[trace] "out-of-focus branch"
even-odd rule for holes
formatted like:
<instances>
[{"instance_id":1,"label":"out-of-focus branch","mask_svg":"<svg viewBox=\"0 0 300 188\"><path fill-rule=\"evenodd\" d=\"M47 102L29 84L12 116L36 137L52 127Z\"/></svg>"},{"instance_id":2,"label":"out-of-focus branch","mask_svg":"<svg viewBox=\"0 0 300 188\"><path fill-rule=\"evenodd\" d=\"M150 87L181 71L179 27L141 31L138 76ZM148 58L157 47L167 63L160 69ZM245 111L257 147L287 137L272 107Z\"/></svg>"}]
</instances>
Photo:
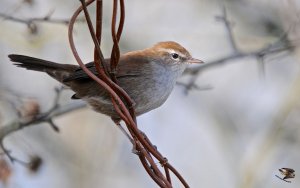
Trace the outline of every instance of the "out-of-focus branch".
<instances>
[{"instance_id":1,"label":"out-of-focus branch","mask_svg":"<svg viewBox=\"0 0 300 188\"><path fill-rule=\"evenodd\" d=\"M266 46L260 49L250 52L240 52L235 54L231 54L222 58L209 62L206 63L197 67L187 69L184 73L185 74L193 75L197 75L202 71L211 68L217 67L225 64L231 61L238 59L251 57L254 58L259 58L278 53L286 51L289 51L294 49L296 45L289 43L280 44L279 41L283 41L280 38L279 40L272 44Z\"/></svg>"},{"instance_id":2,"label":"out-of-focus branch","mask_svg":"<svg viewBox=\"0 0 300 188\"><path fill-rule=\"evenodd\" d=\"M14 17L10 15L7 15L3 13L0 13L0 17L4 20L7 20L24 24L29 25L35 22L41 22L57 24L63 24L67 25L69 23L69 19L59 19L51 18L51 15L47 15L43 17L37 18L20 18Z\"/></svg>"},{"instance_id":3,"label":"out-of-focus branch","mask_svg":"<svg viewBox=\"0 0 300 188\"><path fill-rule=\"evenodd\" d=\"M220 16L216 16L216 20L219 21L223 22L225 26L225 30L226 29L229 41L230 44L233 51L233 53L237 53L239 52L239 48L238 50L233 33L232 26L233 28L233 23L228 19L227 12L225 6L223 6L222 11L222 15Z\"/></svg>"},{"instance_id":4,"label":"out-of-focus branch","mask_svg":"<svg viewBox=\"0 0 300 188\"><path fill-rule=\"evenodd\" d=\"M32 33L36 33L37 31L37 23L42 23L59 24L68 25L69 23L69 19L64 19L52 18L52 14L53 12L54 11L50 12L45 16L44 17L30 18L22 18L14 17L14 16L3 13L0 13L0 18L5 21L5 20L14 22L26 25ZM78 22L84 22L84 19L79 18L77 21Z\"/></svg>"},{"instance_id":5,"label":"out-of-focus branch","mask_svg":"<svg viewBox=\"0 0 300 188\"><path fill-rule=\"evenodd\" d=\"M42 23L59 24L61 24L68 25L70 21L69 18L66 19L52 18L54 11L48 11L50 12L46 15L42 17L28 18L21 18L15 17L11 15L4 13L0 13L0 18L2 18L2 20L6 20L23 24L27 25L31 25L31 24L39 22ZM85 22L84 18L79 18L75 21L78 22Z\"/></svg>"},{"instance_id":6,"label":"out-of-focus branch","mask_svg":"<svg viewBox=\"0 0 300 188\"><path fill-rule=\"evenodd\" d=\"M56 132L59 131L58 127L54 124L53 120L54 118L84 107L86 107L86 105L84 102L72 103L64 105L59 105L59 98L61 94L62 90L63 89L56 89L56 94L55 98L53 102L53 105L47 112L43 113L37 114L32 118L28 121L24 122L20 119L13 121L10 123L1 127L0 128L0 146L4 152L12 162L16 161L22 164L27 165L26 163L16 158L11 155L9 150L6 149L3 143L4 139L5 138L10 134L17 131L30 126L37 125L41 123L48 123Z\"/></svg>"},{"instance_id":7,"label":"out-of-focus branch","mask_svg":"<svg viewBox=\"0 0 300 188\"><path fill-rule=\"evenodd\" d=\"M223 8L223 15L215 17L219 20L223 22L227 32L229 43L233 51L233 53L219 59L211 61L196 67L186 69L183 75L190 75L191 77L188 83L181 83L181 85L185 87L185 92L188 93L191 89L198 88L195 82L202 71L212 68L218 67L226 64L235 60L245 58L253 58L257 60L262 74L265 72L264 68L264 58L269 55L276 54L282 52L289 52L293 50L297 45L292 43L287 39L287 33L285 33L276 41L266 46L254 51L246 52L243 51L238 48L232 31L232 23L228 20L227 15L225 8Z\"/></svg>"}]
</instances>

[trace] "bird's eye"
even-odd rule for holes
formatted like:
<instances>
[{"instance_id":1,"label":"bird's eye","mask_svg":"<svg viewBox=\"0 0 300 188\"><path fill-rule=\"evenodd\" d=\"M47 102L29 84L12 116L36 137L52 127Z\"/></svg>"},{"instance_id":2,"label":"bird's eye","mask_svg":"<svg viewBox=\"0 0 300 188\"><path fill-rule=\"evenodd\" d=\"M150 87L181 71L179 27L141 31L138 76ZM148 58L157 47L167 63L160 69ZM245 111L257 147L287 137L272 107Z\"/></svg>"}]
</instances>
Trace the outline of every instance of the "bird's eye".
<instances>
[{"instance_id":1,"label":"bird's eye","mask_svg":"<svg viewBox=\"0 0 300 188\"><path fill-rule=\"evenodd\" d=\"M176 53L172 53L171 55L174 60L175 58L175 60L179 58L179 55Z\"/></svg>"}]
</instances>

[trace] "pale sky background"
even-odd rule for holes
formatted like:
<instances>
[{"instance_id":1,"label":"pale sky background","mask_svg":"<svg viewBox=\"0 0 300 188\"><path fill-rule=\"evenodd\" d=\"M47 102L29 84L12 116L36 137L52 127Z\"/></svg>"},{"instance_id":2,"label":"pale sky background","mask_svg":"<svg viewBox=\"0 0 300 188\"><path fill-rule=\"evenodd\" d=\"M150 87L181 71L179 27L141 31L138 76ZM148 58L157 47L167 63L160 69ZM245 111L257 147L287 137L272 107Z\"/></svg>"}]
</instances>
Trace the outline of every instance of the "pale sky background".
<instances>
[{"instance_id":1,"label":"pale sky background","mask_svg":"<svg viewBox=\"0 0 300 188\"><path fill-rule=\"evenodd\" d=\"M165 104L159 108L137 118L141 130L146 133L159 150L185 178L191 187L232 188L299 187L300 181L297 175L300 170L300 136L299 101L300 97L299 54L297 49L291 54L266 57L265 74L262 78L257 61L253 58L246 58L230 61L225 65L202 72L197 81L198 86L212 86L211 90L192 90L186 96L182 87L177 86ZM48 188L94 188L98 187L109 188L138 187L149 188L156 187L141 165L137 156L131 153L131 145L111 121L108 117L94 112L88 108L70 113L54 120L61 130L58 135L47 125L33 126L22 130L8 137L4 144L13 151L14 156L24 160L35 154L43 158L44 164L37 173L33 174L21 165L12 164L13 174L6 185L0 183L0 187L19 188L39 187ZM256 50L277 40L281 32L289 30L288 37L295 42L299 39L300 6L298 1L286 0L232 0L224 1L196 0L150 1L132 0L126 2L126 21L120 45L122 52L146 48L160 41L173 40L181 44L189 50L193 56L209 63L232 53L225 28L223 23L216 21L215 16L221 15L221 8L225 3L229 17L234 23L233 31L240 49L246 51ZM23 24L0 19L0 125L5 125L17 117L7 103L11 90L23 97L35 97L44 112L51 107L55 93L53 88L60 84L45 74L17 68L9 62L7 55L11 53L19 53L63 63L75 63L67 40L67 26L58 24L39 23L37 35L30 34L27 27ZM1 0L0 12L20 18L42 17L53 11L53 18L70 18L73 12L79 5L79 1L34 0L32 5L21 3L21 0ZM93 46L85 24L78 24L75 31L76 44L82 58L87 62L93 58ZM111 5L110 1L104 1L104 20L102 44L105 57L109 56L112 43L110 33ZM295 168L296 178L289 184L275 177L281 167ZM61 104L75 102L70 99L72 92L64 92ZM188 81L187 77L183 77L180 81ZM175 187L181 187L175 182Z\"/></svg>"}]
</instances>

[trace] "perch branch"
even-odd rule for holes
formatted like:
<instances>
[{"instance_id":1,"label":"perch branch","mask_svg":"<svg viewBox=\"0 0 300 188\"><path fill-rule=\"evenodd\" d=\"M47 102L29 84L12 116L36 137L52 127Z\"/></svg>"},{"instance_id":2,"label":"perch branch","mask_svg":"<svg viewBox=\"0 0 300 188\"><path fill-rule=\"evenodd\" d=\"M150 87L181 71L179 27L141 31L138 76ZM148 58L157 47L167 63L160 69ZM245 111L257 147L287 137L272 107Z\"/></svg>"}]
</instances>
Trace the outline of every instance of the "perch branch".
<instances>
[{"instance_id":1,"label":"perch branch","mask_svg":"<svg viewBox=\"0 0 300 188\"><path fill-rule=\"evenodd\" d=\"M111 79L105 74L104 67L100 67L99 71L99 78L87 69L81 60L78 54L74 44L72 32L74 23L77 17L83 9L85 16L93 41L95 45L95 52L101 56L102 54L98 40L99 36L96 36L90 19L89 14L86 7L95 0L90 0L86 2L81 0L82 6L78 8L72 17L70 22L69 29L69 40L72 52L78 63L85 72L100 85L110 94L112 99L112 103L116 111L119 115L121 119L125 122L129 132L132 136L134 143L134 148L147 172L156 183L161 187L172 187L169 175L167 171L170 170L174 173L185 187L189 187L185 181L181 176L168 162L165 157L164 157L159 153L154 145L150 141L137 127L135 115L134 110L132 107L133 102L125 91L114 82L113 75ZM112 30L114 45L112 52L113 66L116 66L119 60L118 50L118 42L120 38L122 30L124 20L122 17L124 9L124 4L122 0L120 0L121 10L121 16L117 34ZM163 174L159 169L157 165L152 157L156 158L164 168L166 173L166 178ZM117 1L114 1L114 5L113 18L117 12L116 10L117 4L116 6ZM114 18L112 22L113 27L116 25ZM96 21L97 24L102 21ZM94 57L98 57L95 54Z\"/></svg>"}]
</instances>

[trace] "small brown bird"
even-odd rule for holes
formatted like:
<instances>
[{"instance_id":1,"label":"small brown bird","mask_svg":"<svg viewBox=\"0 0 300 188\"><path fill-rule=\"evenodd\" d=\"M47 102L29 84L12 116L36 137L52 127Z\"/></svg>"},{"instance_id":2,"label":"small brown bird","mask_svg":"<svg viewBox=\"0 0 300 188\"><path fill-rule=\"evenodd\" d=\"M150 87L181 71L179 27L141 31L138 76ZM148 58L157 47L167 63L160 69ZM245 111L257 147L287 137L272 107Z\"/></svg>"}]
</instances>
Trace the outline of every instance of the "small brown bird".
<instances>
[{"instance_id":1,"label":"small brown bird","mask_svg":"<svg viewBox=\"0 0 300 188\"><path fill-rule=\"evenodd\" d=\"M278 178L283 180L289 183L291 183L291 181L287 181L286 179L295 178L295 170L290 168L282 168L277 170L279 170L279 171L284 177L282 178L276 175Z\"/></svg>"},{"instance_id":2,"label":"small brown bird","mask_svg":"<svg viewBox=\"0 0 300 188\"><path fill-rule=\"evenodd\" d=\"M278 170L280 171L283 176L284 174L284 178L282 179L287 179L296 177L295 176L295 170L294 170L290 168L282 168Z\"/></svg>"},{"instance_id":3,"label":"small brown bird","mask_svg":"<svg viewBox=\"0 0 300 188\"><path fill-rule=\"evenodd\" d=\"M136 115L140 115L161 106L166 100L170 94L175 84L177 79L184 71L188 64L193 63L204 63L200 60L193 58L187 50L176 42L167 41L169 42L161 42L147 49L130 52L121 55L119 63L116 72L116 76L118 83L129 95L135 102L135 109ZM96 111L109 116L114 120L118 120L119 116L115 111L110 98L109 94L94 81L77 65L65 64L60 64L49 61L22 55L11 54L9 57L11 61L16 62L15 65L30 70L45 72L49 75L63 84L71 88L75 93L72 98L75 99L82 99L88 102L93 108ZM84 65L96 75L98 75L93 62ZM105 64L109 65L109 59L105 59Z\"/></svg>"}]
</instances>

